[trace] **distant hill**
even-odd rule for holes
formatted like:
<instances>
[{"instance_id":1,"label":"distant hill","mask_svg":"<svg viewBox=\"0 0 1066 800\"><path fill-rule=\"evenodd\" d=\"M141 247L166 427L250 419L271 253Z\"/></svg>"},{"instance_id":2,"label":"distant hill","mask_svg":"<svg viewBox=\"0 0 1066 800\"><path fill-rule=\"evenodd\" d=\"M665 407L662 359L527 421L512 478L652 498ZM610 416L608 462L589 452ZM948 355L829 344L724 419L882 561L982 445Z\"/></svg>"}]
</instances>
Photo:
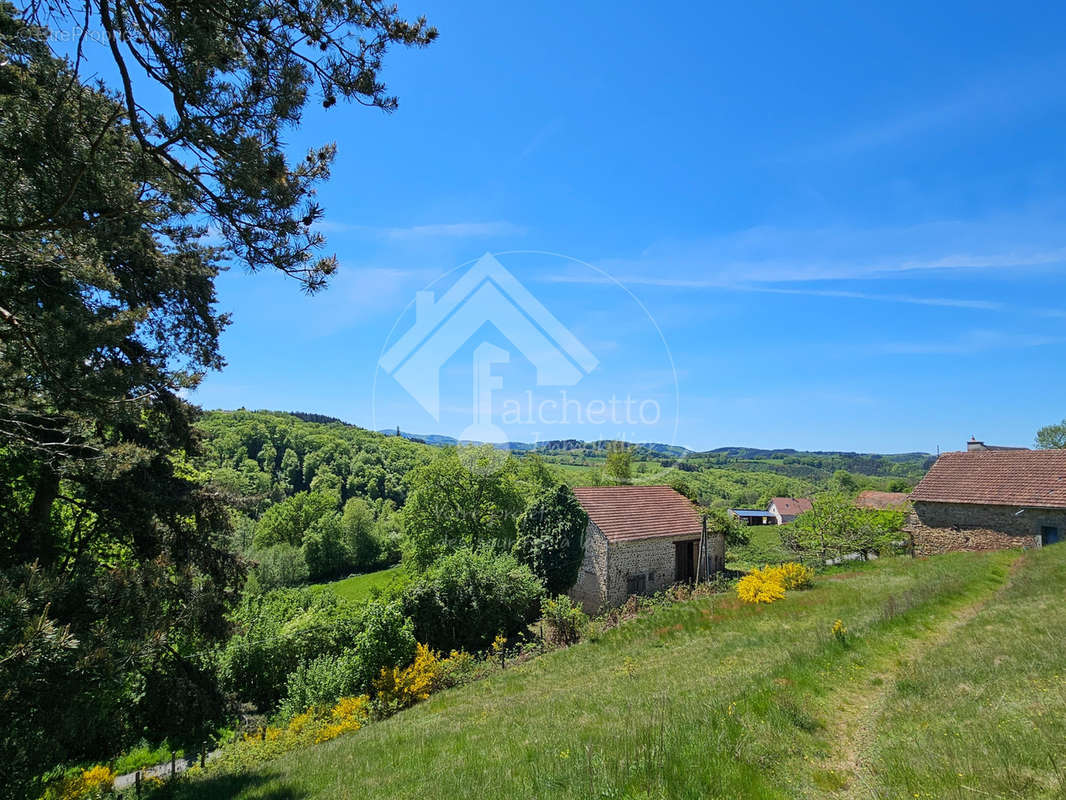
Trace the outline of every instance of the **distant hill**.
<instances>
[{"instance_id":1,"label":"distant hill","mask_svg":"<svg viewBox=\"0 0 1066 800\"><path fill-rule=\"evenodd\" d=\"M303 412L238 411L207 412L198 425L205 437L198 465L210 471L215 482L248 501L250 514L257 518L271 503L308 489L334 487L344 500L357 495L373 502L390 501L398 508L405 502L409 470L433 457L433 449L460 444L455 437L390 430L370 431L332 416ZM857 490L908 491L922 478L934 459L925 453L884 454L733 447L696 452L680 446L652 442L631 445L633 482L640 484L684 482L707 507L764 507L773 496L806 496L830 487ZM586 441L571 438L534 443L510 443L509 448L518 454L535 453L550 467L561 482L576 486L605 481L603 469L610 440Z\"/></svg>"},{"instance_id":2,"label":"distant hill","mask_svg":"<svg viewBox=\"0 0 1066 800\"><path fill-rule=\"evenodd\" d=\"M704 451L694 451L682 446L651 442L632 444L634 461L658 461L662 467L674 467L687 472L708 468L725 468L734 470L771 473L818 482L822 482L839 470L867 476L916 480L926 473L936 457L922 452L882 454L841 451L801 451L790 448L770 449L730 446ZM535 443L510 442L499 446L518 452L535 452L551 460L556 456L568 456L567 463L578 461L591 463L603 458L612 440L585 441L576 439L562 439ZM453 437L434 434L414 434L400 431L401 437L435 446L454 446L458 444L481 444L477 442L461 442ZM397 436L397 430L381 430L384 435Z\"/></svg>"}]
</instances>

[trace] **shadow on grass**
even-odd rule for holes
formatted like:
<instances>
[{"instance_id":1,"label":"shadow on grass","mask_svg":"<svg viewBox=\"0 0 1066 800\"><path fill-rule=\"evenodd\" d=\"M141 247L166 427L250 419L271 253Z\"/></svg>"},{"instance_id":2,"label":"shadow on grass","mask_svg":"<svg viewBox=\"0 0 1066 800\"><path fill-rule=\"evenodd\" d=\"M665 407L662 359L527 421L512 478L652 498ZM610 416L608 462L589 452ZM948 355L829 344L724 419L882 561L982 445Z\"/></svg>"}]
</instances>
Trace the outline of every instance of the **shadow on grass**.
<instances>
[{"instance_id":1,"label":"shadow on grass","mask_svg":"<svg viewBox=\"0 0 1066 800\"><path fill-rule=\"evenodd\" d=\"M257 800L304 800L308 793L275 784L278 776L270 774L245 773L235 774L230 773L216 776L206 776L191 780L179 781L153 797L166 798L176 800L226 800L239 797Z\"/></svg>"}]
</instances>

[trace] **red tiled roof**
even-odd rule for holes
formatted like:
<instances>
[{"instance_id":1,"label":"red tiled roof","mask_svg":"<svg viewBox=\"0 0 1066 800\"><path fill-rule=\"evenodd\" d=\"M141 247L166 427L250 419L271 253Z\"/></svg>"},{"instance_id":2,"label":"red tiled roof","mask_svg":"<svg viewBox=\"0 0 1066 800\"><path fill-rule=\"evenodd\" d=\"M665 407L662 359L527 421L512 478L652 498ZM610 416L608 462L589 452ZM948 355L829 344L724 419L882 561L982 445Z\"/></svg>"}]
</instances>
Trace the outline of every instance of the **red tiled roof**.
<instances>
[{"instance_id":1,"label":"red tiled roof","mask_svg":"<svg viewBox=\"0 0 1066 800\"><path fill-rule=\"evenodd\" d=\"M595 525L602 531L609 541L623 541L690 534L700 535L702 527L701 516L692 502L668 486L611 486L607 487L574 487L574 494Z\"/></svg>"},{"instance_id":2,"label":"red tiled roof","mask_svg":"<svg viewBox=\"0 0 1066 800\"><path fill-rule=\"evenodd\" d=\"M868 490L860 493L855 500L855 505L860 508L880 510L900 510L905 506L910 496L906 493L888 492Z\"/></svg>"},{"instance_id":3,"label":"red tiled roof","mask_svg":"<svg viewBox=\"0 0 1066 800\"><path fill-rule=\"evenodd\" d=\"M999 505L1045 508L1066 508L1066 450L999 451L951 452L942 454L911 495L913 501Z\"/></svg>"},{"instance_id":4,"label":"red tiled roof","mask_svg":"<svg viewBox=\"0 0 1066 800\"><path fill-rule=\"evenodd\" d=\"M776 497L772 499L771 503L776 506L777 512L783 516L797 516L813 509L812 500L805 498L798 498Z\"/></svg>"}]
</instances>

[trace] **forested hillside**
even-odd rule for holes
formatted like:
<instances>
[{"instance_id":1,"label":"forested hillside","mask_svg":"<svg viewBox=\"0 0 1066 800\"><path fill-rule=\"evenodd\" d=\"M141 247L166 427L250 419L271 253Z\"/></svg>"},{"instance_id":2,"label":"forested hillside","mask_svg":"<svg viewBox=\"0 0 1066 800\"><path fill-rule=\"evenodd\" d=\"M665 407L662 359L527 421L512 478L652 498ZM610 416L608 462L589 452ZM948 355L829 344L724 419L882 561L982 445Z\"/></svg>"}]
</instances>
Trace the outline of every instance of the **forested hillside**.
<instances>
[{"instance_id":1,"label":"forested hillside","mask_svg":"<svg viewBox=\"0 0 1066 800\"><path fill-rule=\"evenodd\" d=\"M299 492L332 491L341 503L353 497L360 497L382 508L391 503L393 509L403 505L407 492L407 476L414 467L428 460L433 451L427 446L401 438L386 436L319 415L240 410L207 412L198 424L202 437L202 454L197 464L210 470L214 481L250 501L252 511L260 513L271 504Z\"/></svg>"},{"instance_id":2,"label":"forested hillside","mask_svg":"<svg viewBox=\"0 0 1066 800\"><path fill-rule=\"evenodd\" d=\"M396 513L406 502L412 469L429 461L433 452L428 446L395 437L387 437L321 415L241 411L207 413L198 425L202 435L201 452L195 463L228 500L234 524L236 547L246 555L253 566L253 579L264 588L297 584L385 566L400 559L402 524Z\"/></svg>"},{"instance_id":3,"label":"forested hillside","mask_svg":"<svg viewBox=\"0 0 1066 800\"><path fill-rule=\"evenodd\" d=\"M366 430L327 416L305 412L239 411L208 411L198 425L204 435L204 456L198 464L211 471L214 482L242 499L241 513L256 518L272 505L301 492L333 492L341 507L350 498L362 498L372 506L377 517L403 507L409 487L408 472L457 442L449 437L401 435ZM929 468L934 457L919 453L891 455L728 448L699 452L649 443L627 446L631 480L636 483L687 484L695 498L707 507L764 506L772 496L803 496L829 488L853 491L869 488L906 492ZM534 454L561 481L572 486L616 481L606 470L607 454L613 442L568 439L523 446L513 452L519 460Z\"/></svg>"}]
</instances>

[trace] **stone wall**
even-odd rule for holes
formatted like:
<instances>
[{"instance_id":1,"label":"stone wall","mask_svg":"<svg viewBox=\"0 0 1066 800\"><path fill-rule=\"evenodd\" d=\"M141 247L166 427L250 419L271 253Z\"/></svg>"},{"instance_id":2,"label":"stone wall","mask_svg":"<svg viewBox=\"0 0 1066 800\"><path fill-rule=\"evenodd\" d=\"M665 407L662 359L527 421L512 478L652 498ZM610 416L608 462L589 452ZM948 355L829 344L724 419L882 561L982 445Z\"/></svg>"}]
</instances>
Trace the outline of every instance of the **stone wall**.
<instances>
[{"instance_id":1,"label":"stone wall","mask_svg":"<svg viewBox=\"0 0 1066 800\"><path fill-rule=\"evenodd\" d=\"M586 530L585 553L576 583L568 593L572 600L581 604L586 613L597 613L604 605L607 593L606 581L608 544L605 536L595 524L590 521Z\"/></svg>"},{"instance_id":2,"label":"stone wall","mask_svg":"<svg viewBox=\"0 0 1066 800\"><path fill-rule=\"evenodd\" d=\"M1050 510L1026 509L1021 515L1017 506L999 506L953 503L915 502L905 527L912 537L915 555L922 556L954 551L980 551L1022 547L1026 548L1039 547L1041 530L1044 526L1057 528L1060 534L1066 534L1066 510Z\"/></svg>"},{"instance_id":3,"label":"stone wall","mask_svg":"<svg viewBox=\"0 0 1066 800\"><path fill-rule=\"evenodd\" d=\"M628 579L642 574L646 577L645 592L650 594L666 588L676 582L675 542L694 541L698 552L699 537L690 534L673 537L661 537L610 543L600 529L590 520L586 533L585 553L576 583L569 593L571 599L581 604L586 613L595 614L604 608L621 605L628 598ZM724 570L726 554L724 537L709 535L706 568L709 573Z\"/></svg>"},{"instance_id":4,"label":"stone wall","mask_svg":"<svg viewBox=\"0 0 1066 800\"><path fill-rule=\"evenodd\" d=\"M676 582L676 567L675 542L695 541L698 554L699 537L688 534L674 537L657 537L645 539L610 543L607 560L606 602L608 606L622 605L628 596L628 582L631 577L642 575L646 577L645 592L650 594L667 588ZM725 559L724 538L720 536L708 536L708 566L714 571L724 569Z\"/></svg>"}]
</instances>

